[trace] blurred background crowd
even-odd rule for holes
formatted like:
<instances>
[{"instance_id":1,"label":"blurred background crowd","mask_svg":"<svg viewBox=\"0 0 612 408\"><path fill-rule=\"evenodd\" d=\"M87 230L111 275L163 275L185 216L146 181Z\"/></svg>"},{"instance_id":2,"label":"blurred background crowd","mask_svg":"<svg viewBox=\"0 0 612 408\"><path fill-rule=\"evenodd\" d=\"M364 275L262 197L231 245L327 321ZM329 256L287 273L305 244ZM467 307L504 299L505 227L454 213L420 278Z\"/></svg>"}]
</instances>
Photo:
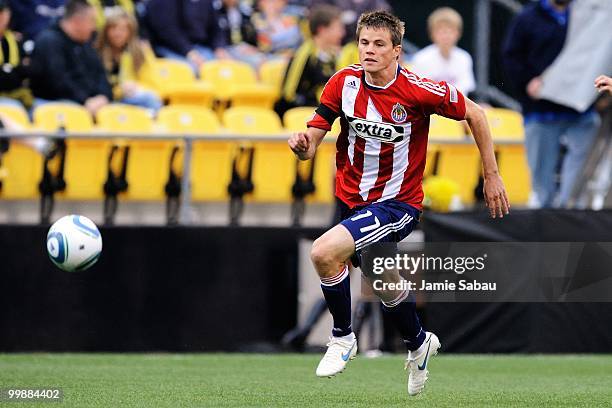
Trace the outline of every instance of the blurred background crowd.
<instances>
[{"instance_id":1,"label":"blurred background crowd","mask_svg":"<svg viewBox=\"0 0 612 408\"><path fill-rule=\"evenodd\" d=\"M358 16L366 10L396 8L401 16L411 5L380 0L242 0L0 0L0 116L10 124L10 108L25 109L35 125L37 109L49 104L78 104L89 112L93 123L101 121L100 111L115 103L143 108L153 120L166 105L211 107L223 122L225 109L240 106L273 109L286 129L295 130L284 114L295 108L316 106L323 86L336 70L359 61L355 32ZM494 136L524 143L525 151L511 158L514 162L505 175L519 175L509 183L518 186L515 203L536 207L565 207L576 204L572 197L602 124L600 112L609 111L609 102L596 97L609 86L609 77L601 76L597 88L593 83L598 76L612 74L611 31L606 19L611 15L609 4L596 0L542 0L510 3L516 14L503 26L479 37L501 37L500 46L488 63L496 72L489 87L488 64L476 74L471 54L458 46L465 28L471 32L483 29L470 19L470 27L465 27L461 13L450 7L437 8L422 16L430 43L417 48L410 37L413 27L409 25L402 64L418 75L452 84L488 108ZM441 192L443 204L438 209L453 208L445 191L456 192L464 184L460 178L453 183L432 178L425 190ZM432 136L468 138L467 127L455 128L440 119L432 119ZM600 190L609 189L610 179L605 167L597 182ZM463 202L478 200L479 187L470 185ZM444 150L431 150L435 173L445 166L437 162ZM601 172L601 162L611 161L604 153L596 161L594 172ZM37 147L44 152L51 146L42 142ZM478 7L497 2L479 1ZM498 88L509 94L499 96Z\"/></svg>"}]
</instances>

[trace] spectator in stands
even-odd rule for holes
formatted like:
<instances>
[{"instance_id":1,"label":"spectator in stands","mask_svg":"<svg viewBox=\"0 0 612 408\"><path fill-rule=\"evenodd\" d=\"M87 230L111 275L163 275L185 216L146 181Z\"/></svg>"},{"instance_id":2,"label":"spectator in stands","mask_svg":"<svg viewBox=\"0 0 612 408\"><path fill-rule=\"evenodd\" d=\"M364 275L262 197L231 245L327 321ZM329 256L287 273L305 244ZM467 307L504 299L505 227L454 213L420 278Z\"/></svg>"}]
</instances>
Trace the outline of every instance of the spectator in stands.
<instances>
[{"instance_id":1,"label":"spectator in stands","mask_svg":"<svg viewBox=\"0 0 612 408\"><path fill-rule=\"evenodd\" d=\"M213 4L213 0L151 0L147 6L146 18L151 38L151 42L157 55L161 57L182 60L190 63L197 73L202 63L213 58L228 58L228 53L223 49L228 45L218 23L219 15Z\"/></svg>"},{"instance_id":2,"label":"spectator in stands","mask_svg":"<svg viewBox=\"0 0 612 408\"><path fill-rule=\"evenodd\" d=\"M266 56L257 49L257 32L251 20L252 14L251 8L237 0L223 0L220 5L219 12L219 25L228 45L227 50L231 58L248 63L257 69L261 63L265 60Z\"/></svg>"},{"instance_id":3,"label":"spectator in stands","mask_svg":"<svg viewBox=\"0 0 612 408\"><path fill-rule=\"evenodd\" d=\"M600 75L602 76L597 77L595 81L595 86L600 93L607 92L612 95L612 79L611 77L604 75Z\"/></svg>"},{"instance_id":4,"label":"spectator in stands","mask_svg":"<svg viewBox=\"0 0 612 408\"><path fill-rule=\"evenodd\" d=\"M286 0L258 0L258 6L259 12L254 14L252 20L257 32L257 40L259 49L263 52L277 54L290 55L300 44L302 38L297 17L288 13Z\"/></svg>"},{"instance_id":5,"label":"spectator in stands","mask_svg":"<svg viewBox=\"0 0 612 408\"><path fill-rule=\"evenodd\" d=\"M352 41L344 45L337 60L336 69L339 70L353 64L358 64L360 63L359 59L358 46L356 41Z\"/></svg>"},{"instance_id":6,"label":"spectator in stands","mask_svg":"<svg viewBox=\"0 0 612 408\"><path fill-rule=\"evenodd\" d=\"M358 16L367 11L380 10L393 11L387 0L309 0L310 4L310 8L322 4L331 4L339 8L342 12L341 19L346 28L345 36L343 39L343 44L345 44L356 40L355 37Z\"/></svg>"},{"instance_id":7,"label":"spectator in stands","mask_svg":"<svg viewBox=\"0 0 612 408\"><path fill-rule=\"evenodd\" d=\"M573 109L544 99L540 99L539 95L542 84L541 74L550 66L560 53L565 43L569 19L569 5L572 0L541 0L535 3L527 5L511 24L503 49L503 58L508 77L514 84L522 105L525 127L527 157L531 172L532 185L541 207L565 206L570 199L576 178L582 169L595 136L598 120L593 108L581 113ZM556 174L561 154L561 142L566 145L567 151L562 160L559 197L555 199L557 192Z\"/></svg>"},{"instance_id":8,"label":"spectator in stands","mask_svg":"<svg viewBox=\"0 0 612 408\"><path fill-rule=\"evenodd\" d=\"M120 7L134 17L135 13L134 1L130 0L88 0L91 5L96 9L96 14L97 30L100 31L102 30L105 24L106 14L116 7Z\"/></svg>"},{"instance_id":9,"label":"spectator in stands","mask_svg":"<svg viewBox=\"0 0 612 408\"><path fill-rule=\"evenodd\" d=\"M428 18L428 30L432 44L424 48L415 54L410 69L420 76L426 77L438 82L445 81L453 85L465 95L475 90L475 82L473 70L473 62L470 54L456 45L462 35L463 21L458 12L448 7L444 7L435 10Z\"/></svg>"},{"instance_id":10,"label":"spectator in stands","mask_svg":"<svg viewBox=\"0 0 612 408\"><path fill-rule=\"evenodd\" d=\"M342 39L345 34L344 26L340 18L340 10L336 7L328 5L320 5L311 10L309 21L309 27L313 37L303 43L289 62L282 86L281 97L275 106L276 112L281 116L290 108L300 106L316 106L323 86L336 71L336 63L335 56L340 52Z\"/></svg>"},{"instance_id":11,"label":"spectator in stands","mask_svg":"<svg viewBox=\"0 0 612 408\"><path fill-rule=\"evenodd\" d=\"M28 75L28 66L29 54L33 45L31 41L25 44L20 40L20 36L8 29L11 18L11 12L7 0L0 0L0 104L23 105L30 106L32 97L29 89L24 86L24 82Z\"/></svg>"},{"instance_id":12,"label":"spectator in stands","mask_svg":"<svg viewBox=\"0 0 612 408\"><path fill-rule=\"evenodd\" d=\"M64 5L67 0L9 0L12 13L12 29L16 32L21 33L24 41L29 40L34 40L38 34L50 26L62 16L64 12Z\"/></svg>"},{"instance_id":13,"label":"spectator in stands","mask_svg":"<svg viewBox=\"0 0 612 408\"><path fill-rule=\"evenodd\" d=\"M59 23L42 32L37 39L31 63L31 87L35 98L34 105L52 101L72 101L84 105L93 115L112 99L112 89L107 79L104 67L90 41L96 27L95 10L86 0L68 0L65 9L65 14Z\"/></svg>"},{"instance_id":14,"label":"spectator in stands","mask_svg":"<svg viewBox=\"0 0 612 408\"><path fill-rule=\"evenodd\" d=\"M147 81L144 77L150 73L155 60L153 53L148 47L143 45L138 37L138 28L136 18L120 7L116 7L106 10L106 22L96 41L96 47L106 70L109 81L113 88L113 99L119 102L139 106L150 109L156 112L161 108L162 104L160 97L155 92L145 89L140 83Z\"/></svg>"}]
</instances>

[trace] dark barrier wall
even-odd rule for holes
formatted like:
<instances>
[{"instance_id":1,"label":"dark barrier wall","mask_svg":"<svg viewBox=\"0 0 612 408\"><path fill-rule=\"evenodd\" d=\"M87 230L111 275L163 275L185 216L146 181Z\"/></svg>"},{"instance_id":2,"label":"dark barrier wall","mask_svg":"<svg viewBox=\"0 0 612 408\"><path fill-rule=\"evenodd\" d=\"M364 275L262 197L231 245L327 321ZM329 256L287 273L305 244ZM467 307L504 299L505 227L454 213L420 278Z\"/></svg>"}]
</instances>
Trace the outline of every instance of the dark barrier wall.
<instances>
[{"instance_id":1,"label":"dark barrier wall","mask_svg":"<svg viewBox=\"0 0 612 408\"><path fill-rule=\"evenodd\" d=\"M46 228L22 226L0 226L0 351L42 350L59 351L71 350L90 351L167 350L171 351L232 350L254 343L277 340L296 320L298 237L315 236L318 231L282 229L218 228L137 228L116 227L102 229L104 250L100 262L88 271L73 273L61 271L52 265L45 251Z\"/></svg>"},{"instance_id":2,"label":"dark barrier wall","mask_svg":"<svg viewBox=\"0 0 612 408\"><path fill-rule=\"evenodd\" d=\"M612 352L612 303L477 303L433 303L426 306L425 316L428 328L436 332L443 341L446 350L458 352L571 352ZM422 225L428 241L446 242L451 241L471 241L574 242L595 241L612 242L612 211L543 211L513 211L510 217L494 220L488 218L486 213L427 214Z\"/></svg>"},{"instance_id":3,"label":"dark barrier wall","mask_svg":"<svg viewBox=\"0 0 612 408\"><path fill-rule=\"evenodd\" d=\"M260 349L260 343L276 342L296 322L298 242L300 237L314 238L323 231L314 229L242 228L156 228L115 227L102 229L104 248L100 262L90 270L78 273L63 272L54 267L47 257L45 249L46 228L30 226L6 226L0 226L0 351L146 351L157 350L182 351ZM612 304L432 304L422 310L427 327L439 334L447 352L612 352ZM612 241L612 212L516 212L502 220L489 220L484 213L438 214L426 213L423 225L427 238L436 241L470 240L475 241L519 240L526 241Z\"/></svg>"}]
</instances>

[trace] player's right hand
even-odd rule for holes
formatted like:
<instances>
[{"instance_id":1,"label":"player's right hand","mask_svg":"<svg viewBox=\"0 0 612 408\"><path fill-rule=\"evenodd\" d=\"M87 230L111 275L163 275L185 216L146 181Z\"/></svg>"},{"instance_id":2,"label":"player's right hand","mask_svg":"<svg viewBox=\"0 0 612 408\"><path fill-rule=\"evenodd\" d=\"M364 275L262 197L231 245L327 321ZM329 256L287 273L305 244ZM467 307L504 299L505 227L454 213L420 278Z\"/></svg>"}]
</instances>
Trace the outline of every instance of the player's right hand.
<instances>
[{"instance_id":1,"label":"player's right hand","mask_svg":"<svg viewBox=\"0 0 612 408\"><path fill-rule=\"evenodd\" d=\"M484 178L484 185L483 189L486 206L489 210L491 218L495 218L497 217L502 218L509 213L510 205L505 188L505 187L501 178L498 174L493 174Z\"/></svg>"},{"instance_id":2,"label":"player's right hand","mask_svg":"<svg viewBox=\"0 0 612 408\"><path fill-rule=\"evenodd\" d=\"M310 149L311 143L311 138L307 133L303 132L299 132L293 134L288 141L289 146L294 153L298 155L302 159L308 159L307 155Z\"/></svg>"}]
</instances>

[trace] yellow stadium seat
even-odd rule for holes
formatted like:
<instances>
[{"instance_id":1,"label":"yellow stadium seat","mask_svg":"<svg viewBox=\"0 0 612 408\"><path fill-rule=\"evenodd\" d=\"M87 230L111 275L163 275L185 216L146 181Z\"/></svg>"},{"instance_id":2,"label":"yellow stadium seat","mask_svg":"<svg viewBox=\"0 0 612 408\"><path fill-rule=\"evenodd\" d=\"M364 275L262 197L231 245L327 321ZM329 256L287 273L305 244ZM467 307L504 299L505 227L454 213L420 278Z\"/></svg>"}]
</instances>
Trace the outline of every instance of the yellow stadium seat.
<instances>
[{"instance_id":1,"label":"yellow stadium seat","mask_svg":"<svg viewBox=\"0 0 612 408\"><path fill-rule=\"evenodd\" d=\"M43 159L42 155L30 147L13 141L10 145L8 152L2 155L2 166L1 170L3 174L2 181L2 187L0 190L0 199L35 199L39 197L38 184L41 180L43 164Z\"/></svg>"},{"instance_id":2,"label":"yellow stadium seat","mask_svg":"<svg viewBox=\"0 0 612 408\"><path fill-rule=\"evenodd\" d=\"M37 197L38 193L37 187L42 173L42 159L41 155L31 148L17 142L15 138L10 144L10 148L8 152L2 155L0 166L0 182L2 182L2 187L0 190L0 199L32 199ZM30 129L30 124L27 113L24 108L11 105L0 105L0 113L11 121L25 130Z\"/></svg>"},{"instance_id":3,"label":"yellow stadium seat","mask_svg":"<svg viewBox=\"0 0 612 408\"><path fill-rule=\"evenodd\" d=\"M223 124L229 132L245 135L260 134L278 134L282 132L282 126L278 115L272 110L260 108L242 107L229 108L224 114L223 119Z\"/></svg>"},{"instance_id":4,"label":"yellow stadium seat","mask_svg":"<svg viewBox=\"0 0 612 408\"><path fill-rule=\"evenodd\" d=\"M33 116L35 126L40 129L51 132L56 131L62 128L67 132L90 132L93 128L93 123L92 118L88 111L80 105L68 103L51 103L42 105L35 109Z\"/></svg>"},{"instance_id":5,"label":"yellow stadium seat","mask_svg":"<svg viewBox=\"0 0 612 408\"><path fill-rule=\"evenodd\" d=\"M17 106L9 105L4 105L0 104L0 113L1 113L17 124L27 129L30 127L30 122L28 118L28 115L25 109Z\"/></svg>"},{"instance_id":6,"label":"yellow stadium seat","mask_svg":"<svg viewBox=\"0 0 612 408\"><path fill-rule=\"evenodd\" d=\"M182 134L195 134L218 133L220 126L218 119L212 110L198 106L188 105L169 105L161 108L158 114L157 121L160 131L164 132Z\"/></svg>"},{"instance_id":7,"label":"yellow stadium seat","mask_svg":"<svg viewBox=\"0 0 612 408\"><path fill-rule=\"evenodd\" d=\"M72 139L68 138L67 143L66 160L64 177L66 181L66 190L59 196L67 199L84 200L96 200L104 198L103 186L107 179L109 166L108 161L113 142L105 139Z\"/></svg>"},{"instance_id":8,"label":"yellow stadium seat","mask_svg":"<svg viewBox=\"0 0 612 408\"><path fill-rule=\"evenodd\" d=\"M436 160L438 152L438 145L431 143L427 145L426 162L424 173L424 177L431 176L429 175L434 175Z\"/></svg>"},{"instance_id":9,"label":"yellow stadium seat","mask_svg":"<svg viewBox=\"0 0 612 408\"><path fill-rule=\"evenodd\" d=\"M430 117L429 140L461 140L465 139L465 130L461 122L438 115L431 115Z\"/></svg>"},{"instance_id":10,"label":"yellow stadium seat","mask_svg":"<svg viewBox=\"0 0 612 408\"><path fill-rule=\"evenodd\" d=\"M184 62L168 59L157 59L153 65L151 74L144 84L156 90L163 98L168 100L170 104L195 104L211 108L214 94L214 90L211 84L197 80L190 65Z\"/></svg>"},{"instance_id":11,"label":"yellow stadium seat","mask_svg":"<svg viewBox=\"0 0 612 408\"><path fill-rule=\"evenodd\" d=\"M332 125L331 131L325 136L327 137L331 137L335 138L340 134L341 130L341 123L340 118L337 118Z\"/></svg>"},{"instance_id":12,"label":"yellow stadium seat","mask_svg":"<svg viewBox=\"0 0 612 408\"><path fill-rule=\"evenodd\" d=\"M334 203L335 169L335 162L336 148L334 142L323 142L319 147L316 154L315 163L315 170L314 181L316 188L315 193L310 197L308 197L307 202L328 203Z\"/></svg>"},{"instance_id":13,"label":"yellow stadium seat","mask_svg":"<svg viewBox=\"0 0 612 408\"><path fill-rule=\"evenodd\" d=\"M499 108L490 108L485 110L490 127L492 136L495 142L498 162L500 168L500 172L503 177L510 202L515 205L523 205L528 202L531 190L530 177L529 169L527 164L525 148L522 143L524 140L524 131L522 115L518 112L512 110ZM503 143L505 142L515 142L513 143Z\"/></svg>"},{"instance_id":14,"label":"yellow stadium seat","mask_svg":"<svg viewBox=\"0 0 612 408\"><path fill-rule=\"evenodd\" d=\"M433 145L436 150L436 167L435 175L450 179L457 183L461 187L460 196L463 203L474 203L474 190L478 183L479 178L482 172L480 157L477 147L474 143L459 144L441 143Z\"/></svg>"},{"instance_id":15,"label":"yellow stadium seat","mask_svg":"<svg viewBox=\"0 0 612 408\"><path fill-rule=\"evenodd\" d=\"M226 89L232 85L237 84L253 84L257 83L256 74L254 70L249 64L237 61L229 60L214 60L205 63L201 66L200 73L201 78L214 84L217 89L222 90Z\"/></svg>"},{"instance_id":16,"label":"yellow stadium seat","mask_svg":"<svg viewBox=\"0 0 612 408\"><path fill-rule=\"evenodd\" d=\"M524 141L524 131L522 115L518 112L512 110L499 108L490 108L485 110L493 139L497 141Z\"/></svg>"},{"instance_id":17,"label":"yellow stadium seat","mask_svg":"<svg viewBox=\"0 0 612 408\"><path fill-rule=\"evenodd\" d=\"M112 143L110 140L100 139L74 139L68 138L66 142L67 149L64 176L66 183L66 190L57 196L61 198L80 200L89 200L100 199L104 196L103 187L108 175L108 159ZM74 104L53 103L40 106L34 112L34 123L37 128L52 132L63 128L67 132L81 132L86 133L93 130L93 122L90 114L84 107Z\"/></svg>"},{"instance_id":18,"label":"yellow stadium seat","mask_svg":"<svg viewBox=\"0 0 612 408\"><path fill-rule=\"evenodd\" d=\"M163 98L167 97L168 89L176 85L188 85L195 82L195 76L190 65L184 62L168 59L157 59L154 64L150 77L146 78L147 82L143 84L154 88Z\"/></svg>"},{"instance_id":19,"label":"yellow stadium seat","mask_svg":"<svg viewBox=\"0 0 612 408\"><path fill-rule=\"evenodd\" d=\"M285 124L285 128L289 133L294 132L305 131L307 127L306 124L312 117L316 108L317 107L296 107L288 110L283 117L283 123ZM330 131L327 133L326 138L335 139L339 134L341 129L340 118L337 118L334 122Z\"/></svg>"},{"instance_id":20,"label":"yellow stadium seat","mask_svg":"<svg viewBox=\"0 0 612 408\"><path fill-rule=\"evenodd\" d=\"M197 105L208 108L212 107L214 99L214 87L210 84L202 81L198 81L192 84L170 86L167 92L167 97L169 104L175 105Z\"/></svg>"},{"instance_id":21,"label":"yellow stadium seat","mask_svg":"<svg viewBox=\"0 0 612 408\"><path fill-rule=\"evenodd\" d=\"M524 205L528 202L531 191L531 186L530 171L527 162L525 148L523 144L508 144L498 143L496 146L499 169L504 181L510 203L516 205Z\"/></svg>"},{"instance_id":22,"label":"yellow stadium seat","mask_svg":"<svg viewBox=\"0 0 612 408\"><path fill-rule=\"evenodd\" d=\"M277 98L277 94L271 86L260 84L245 84L243 85L233 85L227 89L227 98L231 103L231 107L258 107L272 109Z\"/></svg>"},{"instance_id":23,"label":"yellow stadium seat","mask_svg":"<svg viewBox=\"0 0 612 408\"><path fill-rule=\"evenodd\" d=\"M306 130L306 122L311 119L315 111L316 107L298 107L287 110L283 116L283 121L285 129L291 132L298 132Z\"/></svg>"},{"instance_id":24,"label":"yellow stadium seat","mask_svg":"<svg viewBox=\"0 0 612 408\"><path fill-rule=\"evenodd\" d=\"M162 200L166 197L165 186L169 178L172 154L175 148L181 149L182 142L177 140L159 139L150 140L134 139L129 141L129 157L127 171L128 190L125 194L125 199L136 200ZM116 104L103 107L98 113L97 118L99 127L104 130L112 132L132 132L147 135L153 131L153 122L146 110L135 106ZM181 159L175 157L173 168L181 170Z\"/></svg>"},{"instance_id":25,"label":"yellow stadium seat","mask_svg":"<svg viewBox=\"0 0 612 408\"><path fill-rule=\"evenodd\" d=\"M10 144L9 152L2 154L0 166L0 181L2 184L0 191L0 199L35 199L38 195L38 184L41 178L42 172L42 156L32 148L17 142L15 138ZM0 112L10 120L25 130L30 129L30 124L27 113L23 108L11 105L0 105Z\"/></svg>"},{"instance_id":26,"label":"yellow stadium seat","mask_svg":"<svg viewBox=\"0 0 612 408\"><path fill-rule=\"evenodd\" d=\"M262 83L271 86L275 90L275 94L278 99L280 95L282 84L287 66L287 61L283 59L274 59L265 62L261 65L259 69L259 73L260 79Z\"/></svg>"},{"instance_id":27,"label":"yellow stadium seat","mask_svg":"<svg viewBox=\"0 0 612 408\"><path fill-rule=\"evenodd\" d=\"M235 142L219 141L195 140L192 146L191 177L191 193L193 201L225 201L227 197L227 187L230 181L230 166ZM192 106L168 106L161 109L158 115L158 123L162 124L161 130L181 134L215 134L220 132L220 124L215 113L210 110Z\"/></svg>"},{"instance_id":28,"label":"yellow stadium seat","mask_svg":"<svg viewBox=\"0 0 612 408\"><path fill-rule=\"evenodd\" d=\"M462 122L436 115L431 115L430 119L429 140L427 159L425 174L446 177L458 183L461 188L460 196L464 203L474 203L474 189L477 184L480 172L480 158L477 148L466 137ZM460 143L465 141L467 144Z\"/></svg>"},{"instance_id":29,"label":"yellow stadium seat","mask_svg":"<svg viewBox=\"0 0 612 408\"><path fill-rule=\"evenodd\" d=\"M225 102L230 101L233 107L244 106L271 108L273 105L278 95L273 86L257 82L256 74L253 68L249 65L243 62L227 60L217 60L207 62L202 65L200 72L201 78L209 83L213 84L215 96L218 100Z\"/></svg>"},{"instance_id":30,"label":"yellow stadium seat","mask_svg":"<svg viewBox=\"0 0 612 408\"><path fill-rule=\"evenodd\" d=\"M315 161L314 183L316 187L315 193L307 198L307 202L331 203L333 200L333 185L335 170L334 164L335 154L335 146L333 142L324 142L318 148ZM283 119L287 133L306 131L306 123L313 115L315 107L297 107L288 110L284 115ZM339 128L339 120L337 119L331 132L328 133L329 139L335 139L340 130L335 128L336 124ZM298 162L302 173L308 170L309 163L305 162ZM336 129L336 134L333 133Z\"/></svg>"},{"instance_id":31,"label":"yellow stadium seat","mask_svg":"<svg viewBox=\"0 0 612 408\"><path fill-rule=\"evenodd\" d=\"M228 109L223 116L223 122L228 132L247 136L251 134L263 134L278 135L278 141L261 141L252 143L255 147L253 170L253 182L255 187L252 197L254 201L263 202L288 202L292 200L291 188L295 180L295 157L288 147L286 140L287 134L282 134L281 122L275 112L266 109L256 108L237 107Z\"/></svg>"},{"instance_id":32,"label":"yellow stadium seat","mask_svg":"<svg viewBox=\"0 0 612 408\"><path fill-rule=\"evenodd\" d=\"M96 116L98 127L102 130L110 132L121 132L119 133L129 132L144 133L151 132L153 128L153 122L147 110L139 107L123 104L110 104L101 108L98 112Z\"/></svg>"}]
</instances>

